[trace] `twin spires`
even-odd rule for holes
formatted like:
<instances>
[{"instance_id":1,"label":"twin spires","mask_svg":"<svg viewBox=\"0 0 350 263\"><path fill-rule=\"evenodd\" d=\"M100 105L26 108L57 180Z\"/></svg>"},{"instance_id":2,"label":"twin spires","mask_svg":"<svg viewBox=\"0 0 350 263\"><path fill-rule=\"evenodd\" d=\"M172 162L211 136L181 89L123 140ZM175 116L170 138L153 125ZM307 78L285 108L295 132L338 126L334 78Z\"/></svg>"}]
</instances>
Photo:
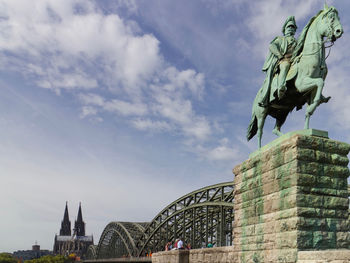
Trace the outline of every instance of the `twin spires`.
<instances>
[{"instance_id":1,"label":"twin spires","mask_svg":"<svg viewBox=\"0 0 350 263\"><path fill-rule=\"evenodd\" d=\"M67 201L66 203L65 210L63 219L61 223L60 236L70 236L72 235L71 230L71 223L69 219L68 208ZM76 235L79 236L85 236L85 224L82 217L81 203L79 203L79 207L77 219L75 222L74 229L75 232L76 230Z\"/></svg>"}]
</instances>

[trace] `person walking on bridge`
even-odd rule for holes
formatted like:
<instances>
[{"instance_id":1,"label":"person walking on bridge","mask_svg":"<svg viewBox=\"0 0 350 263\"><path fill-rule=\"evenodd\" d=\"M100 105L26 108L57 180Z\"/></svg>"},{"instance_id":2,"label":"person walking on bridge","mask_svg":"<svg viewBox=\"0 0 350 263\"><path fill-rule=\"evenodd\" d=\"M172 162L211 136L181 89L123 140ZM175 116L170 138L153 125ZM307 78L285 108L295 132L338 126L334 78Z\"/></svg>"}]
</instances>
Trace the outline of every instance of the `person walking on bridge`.
<instances>
[{"instance_id":1,"label":"person walking on bridge","mask_svg":"<svg viewBox=\"0 0 350 263\"><path fill-rule=\"evenodd\" d=\"M180 239L182 238L180 238L177 243L177 248L180 249L184 249L183 241Z\"/></svg>"}]
</instances>

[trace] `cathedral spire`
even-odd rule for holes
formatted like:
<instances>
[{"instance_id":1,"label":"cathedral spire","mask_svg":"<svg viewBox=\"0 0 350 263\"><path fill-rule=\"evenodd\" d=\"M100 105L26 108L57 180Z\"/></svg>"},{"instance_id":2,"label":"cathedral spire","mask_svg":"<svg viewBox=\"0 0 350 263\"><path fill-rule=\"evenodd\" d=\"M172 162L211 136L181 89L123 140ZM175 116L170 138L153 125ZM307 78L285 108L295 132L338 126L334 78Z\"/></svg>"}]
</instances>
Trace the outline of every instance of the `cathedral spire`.
<instances>
[{"instance_id":1,"label":"cathedral spire","mask_svg":"<svg viewBox=\"0 0 350 263\"><path fill-rule=\"evenodd\" d=\"M79 207L77 221L79 222L83 222L82 214L81 207L81 202L79 202Z\"/></svg>"},{"instance_id":2,"label":"cathedral spire","mask_svg":"<svg viewBox=\"0 0 350 263\"><path fill-rule=\"evenodd\" d=\"M63 236L70 236L71 234L71 223L69 219L68 209L68 205L66 200L66 203L64 215L63 219L61 223L60 235Z\"/></svg>"},{"instance_id":3,"label":"cathedral spire","mask_svg":"<svg viewBox=\"0 0 350 263\"><path fill-rule=\"evenodd\" d=\"M85 224L83 220L81 206L81 201L79 204L79 207L77 219L75 222L75 227L76 235L79 236L85 236Z\"/></svg>"}]
</instances>

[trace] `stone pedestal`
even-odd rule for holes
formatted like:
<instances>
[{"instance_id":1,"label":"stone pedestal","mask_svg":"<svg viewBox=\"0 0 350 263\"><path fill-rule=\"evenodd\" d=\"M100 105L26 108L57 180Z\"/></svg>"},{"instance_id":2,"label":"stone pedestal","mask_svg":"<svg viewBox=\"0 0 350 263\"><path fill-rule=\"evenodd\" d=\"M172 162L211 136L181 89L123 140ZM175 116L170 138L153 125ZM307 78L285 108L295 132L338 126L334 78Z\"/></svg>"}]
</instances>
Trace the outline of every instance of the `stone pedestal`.
<instances>
[{"instance_id":1,"label":"stone pedestal","mask_svg":"<svg viewBox=\"0 0 350 263\"><path fill-rule=\"evenodd\" d=\"M248 160L234 168L235 195L234 248L237 254L237 262L297 262L300 251L307 250L312 251L334 249L350 249L350 242L348 214L348 186L347 179L349 175L347 155L350 149L350 145L329 139L326 132L311 130L304 130L285 135L252 154Z\"/></svg>"},{"instance_id":2,"label":"stone pedestal","mask_svg":"<svg viewBox=\"0 0 350 263\"><path fill-rule=\"evenodd\" d=\"M162 252L154 253L152 257L152 263L189 263L189 250L173 250L169 251L166 251Z\"/></svg>"}]
</instances>

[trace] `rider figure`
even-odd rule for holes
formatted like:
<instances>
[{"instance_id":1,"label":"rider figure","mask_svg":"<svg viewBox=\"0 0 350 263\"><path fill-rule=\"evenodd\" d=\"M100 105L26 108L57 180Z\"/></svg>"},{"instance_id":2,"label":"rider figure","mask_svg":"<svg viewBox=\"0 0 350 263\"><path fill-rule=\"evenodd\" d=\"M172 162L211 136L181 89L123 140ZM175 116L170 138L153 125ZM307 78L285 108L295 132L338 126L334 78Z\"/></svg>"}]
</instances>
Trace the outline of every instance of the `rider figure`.
<instances>
[{"instance_id":1,"label":"rider figure","mask_svg":"<svg viewBox=\"0 0 350 263\"><path fill-rule=\"evenodd\" d=\"M285 22L283 26L282 31L284 36L279 36L272 40L269 47L269 53L265 62L262 70L266 73L266 77L263 85L261 97L260 106L267 107L270 102L271 84L274 76L278 72L277 86L277 98L280 99L283 97L286 91L286 77L290 67L291 63L291 58L295 47L297 43L296 39L294 37L297 28L294 16L289 16Z\"/></svg>"}]
</instances>

